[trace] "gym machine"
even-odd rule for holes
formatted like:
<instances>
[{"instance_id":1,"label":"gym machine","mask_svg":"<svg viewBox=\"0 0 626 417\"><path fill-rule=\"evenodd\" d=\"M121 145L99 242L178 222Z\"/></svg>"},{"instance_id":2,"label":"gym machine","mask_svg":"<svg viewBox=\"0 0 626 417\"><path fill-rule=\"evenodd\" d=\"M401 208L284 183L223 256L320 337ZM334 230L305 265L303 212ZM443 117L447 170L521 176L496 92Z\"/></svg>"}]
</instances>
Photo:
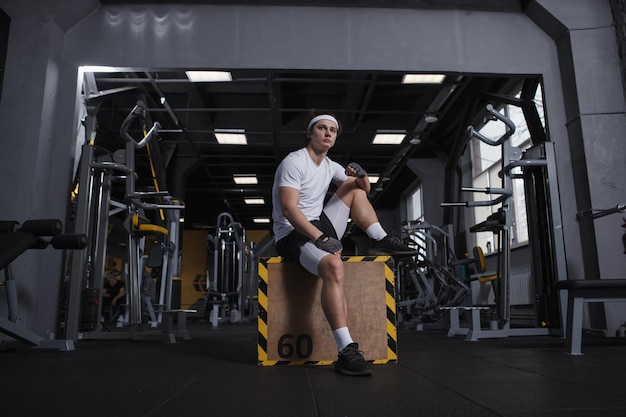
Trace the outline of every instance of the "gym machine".
<instances>
[{"instance_id":1,"label":"gym machine","mask_svg":"<svg viewBox=\"0 0 626 417\"><path fill-rule=\"evenodd\" d=\"M494 214L490 215L486 220L471 227L470 232L490 231L494 233L497 243L497 267L495 273L496 279L490 281L495 289L495 308L489 307L491 317L490 328L485 330L480 327L479 313L483 307L472 310L472 325L468 328L451 328L449 335L466 334L466 340L515 336L561 334L560 319L564 313L558 306L563 306L565 299L558 299L554 283L566 279L566 271L558 186L553 143L544 140L524 151L512 146L509 140L516 128L512 121L496 110L490 103L486 108L489 119L504 123L508 129L499 139L492 139L483 135L470 126L467 131L470 140L474 137L490 146L502 146L502 167L499 174L502 179L502 188L490 188L480 189L472 187L462 188L465 192L481 192L498 196L491 200L442 203L442 206L461 206L468 207L501 205ZM536 327L511 328L510 290L511 268L511 245L510 232L513 222L511 209L513 179L523 179L529 227L529 244L531 256L531 274L534 281L536 297L534 308L535 312ZM458 324L458 309L450 309L451 320ZM521 175L512 171L517 167L521 168Z\"/></svg>"},{"instance_id":2,"label":"gym machine","mask_svg":"<svg viewBox=\"0 0 626 417\"><path fill-rule=\"evenodd\" d=\"M245 230L240 223L235 223L230 213L220 213L217 219L216 232L212 243L213 251L212 274L207 269L207 278L206 310L205 314L209 316L212 326L218 326L220 318L223 322L227 318L233 323L239 322L244 308L245 295L243 293L244 266L246 262L246 254L247 248L246 243Z\"/></svg>"},{"instance_id":3,"label":"gym machine","mask_svg":"<svg viewBox=\"0 0 626 417\"><path fill-rule=\"evenodd\" d=\"M135 186L138 176L135 170L135 154L138 149L147 148L149 157L150 142L158 133L160 126L156 122L146 133L147 115L143 103L140 99L121 125L120 134L125 143L125 147L114 152L103 152L95 146L97 107L104 93L98 91L91 75L86 74L84 86L87 113L83 122L85 129L85 142L82 149L78 182L80 186L75 205L75 230L89 237L84 256L73 256L71 274L67 283L67 305L66 320L61 326L66 338L73 340L95 338L129 338L135 340L156 339L174 342L176 336L188 337L186 333L178 334L169 330L160 333L147 331L142 324L147 301L142 292L142 283L147 259L154 258L145 253L146 236L158 236L151 248L158 251L160 260L151 264L161 272L159 298L157 306L158 315L151 314L150 327L163 321L163 313L171 313L172 278L178 267L178 257L176 251L178 245L180 212L184 209L184 205L170 196L167 191L160 190L155 178L155 190L138 191ZM111 217L121 215L123 219L126 253L123 271L127 277L126 286L128 295L126 324L130 327L129 332L110 331L102 326L100 309L110 222ZM136 141L128 132L130 126L137 121L141 124L144 136ZM85 305L97 306L96 320L84 320ZM111 190L116 182L124 182L123 194L117 201ZM160 220L160 224L153 224L147 215ZM120 94L116 91L110 94Z\"/></svg>"},{"instance_id":4,"label":"gym machine","mask_svg":"<svg viewBox=\"0 0 626 417\"><path fill-rule=\"evenodd\" d=\"M441 228L424 221L409 221L402 224L403 239L418 249L418 254L415 259L411 258L401 258L397 260L396 275L398 318L400 322L418 318L423 325L441 319L442 307L463 305L470 292L470 287L457 277L457 272L454 267L454 239L451 225L447 225ZM428 326L433 327L433 323Z\"/></svg>"},{"instance_id":5,"label":"gym machine","mask_svg":"<svg viewBox=\"0 0 626 417\"><path fill-rule=\"evenodd\" d=\"M246 317L250 320L256 320L258 317L258 294L259 272L258 267L261 257L270 256L278 256L274 248L274 237L272 233L268 233L256 246L254 242L250 242L247 260L247 277L244 281L245 285L243 289L245 296L244 300L245 304Z\"/></svg>"},{"instance_id":6,"label":"gym machine","mask_svg":"<svg viewBox=\"0 0 626 417\"><path fill-rule=\"evenodd\" d=\"M256 320L258 313L258 264L260 258L273 248L273 235L269 234L256 245L246 240L245 230L240 223L235 222L229 213L222 213L218 216L215 236L208 235L208 244L206 292L205 296L198 301L198 306L204 306L204 314L215 328L222 322L236 323L251 320Z\"/></svg>"},{"instance_id":7,"label":"gym machine","mask_svg":"<svg viewBox=\"0 0 626 417\"><path fill-rule=\"evenodd\" d=\"M19 309L19 302L17 291L16 277L12 274L11 263L28 249L44 249L50 246L56 249L72 249L81 250L85 248L87 242L85 235L75 234L64 234L61 221L56 219L43 219L41 220L28 220L21 225L16 221L0 221L0 269L4 269L5 277L2 287L5 291L8 309L8 318L0 317L0 332L9 336L16 341L1 341L0 347L13 349L24 347L65 351L74 350L74 341L70 339L47 339L26 328L23 324Z\"/></svg>"}]
</instances>

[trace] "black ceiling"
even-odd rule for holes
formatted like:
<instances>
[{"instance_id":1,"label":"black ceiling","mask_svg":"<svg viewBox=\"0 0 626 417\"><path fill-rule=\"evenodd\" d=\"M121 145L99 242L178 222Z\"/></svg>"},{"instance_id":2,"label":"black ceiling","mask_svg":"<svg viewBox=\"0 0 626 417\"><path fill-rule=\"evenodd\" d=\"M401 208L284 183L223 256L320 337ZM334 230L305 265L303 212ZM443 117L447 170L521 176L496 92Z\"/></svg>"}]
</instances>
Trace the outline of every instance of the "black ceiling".
<instances>
[{"instance_id":1,"label":"black ceiling","mask_svg":"<svg viewBox=\"0 0 626 417\"><path fill-rule=\"evenodd\" d=\"M520 79L490 75L448 74L442 84L401 84L403 73L372 71L233 70L233 82L191 83L183 70L94 73L89 90L97 103L97 146L108 152L125 147L119 131L122 123L140 99L145 104L147 127L158 121L161 127L156 141L152 142L151 154L160 189L165 189L185 203L185 228L212 227L220 214L226 212L248 229L266 229L268 225L258 225L253 222L254 217L270 217L273 174L280 160L289 152L302 146L305 135L305 124L310 108L322 109L338 115L344 129L330 156L341 164L357 161L371 174L379 174L382 179L374 187L370 197L378 209L397 206L400 196L417 178L405 165L410 158L454 158L462 149L469 120L487 101L486 93L498 93L520 83ZM154 186L146 149L138 149L135 162L138 175L137 189L154 190ZM245 129L249 145L218 145L213 133L215 129ZM402 145L372 145L372 139L377 130L403 131L407 133ZM239 186L233 182L234 174L256 174L259 185ZM143 136L139 122L131 124L130 135L138 140ZM262 206L244 204L244 197L261 197L266 201ZM439 120L430 124L423 122L427 114L434 114ZM411 144L411 139L419 139L419 144Z\"/></svg>"}]
</instances>

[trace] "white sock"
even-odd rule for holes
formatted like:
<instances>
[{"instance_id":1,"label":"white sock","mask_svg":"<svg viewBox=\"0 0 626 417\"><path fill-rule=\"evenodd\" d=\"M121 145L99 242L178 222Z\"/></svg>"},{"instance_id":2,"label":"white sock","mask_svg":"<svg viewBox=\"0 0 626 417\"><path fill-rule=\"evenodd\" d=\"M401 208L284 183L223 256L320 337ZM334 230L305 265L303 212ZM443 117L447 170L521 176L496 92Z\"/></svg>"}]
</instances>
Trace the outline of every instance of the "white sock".
<instances>
[{"instance_id":1,"label":"white sock","mask_svg":"<svg viewBox=\"0 0 626 417\"><path fill-rule=\"evenodd\" d=\"M353 341L350 335L349 329L346 327L343 327L333 330L333 335L337 344L339 351L342 351L348 344L353 343Z\"/></svg>"},{"instance_id":2,"label":"white sock","mask_svg":"<svg viewBox=\"0 0 626 417\"><path fill-rule=\"evenodd\" d=\"M369 226L365 232L372 239L376 241L379 241L383 239L383 238L388 235L379 222L376 222Z\"/></svg>"}]
</instances>

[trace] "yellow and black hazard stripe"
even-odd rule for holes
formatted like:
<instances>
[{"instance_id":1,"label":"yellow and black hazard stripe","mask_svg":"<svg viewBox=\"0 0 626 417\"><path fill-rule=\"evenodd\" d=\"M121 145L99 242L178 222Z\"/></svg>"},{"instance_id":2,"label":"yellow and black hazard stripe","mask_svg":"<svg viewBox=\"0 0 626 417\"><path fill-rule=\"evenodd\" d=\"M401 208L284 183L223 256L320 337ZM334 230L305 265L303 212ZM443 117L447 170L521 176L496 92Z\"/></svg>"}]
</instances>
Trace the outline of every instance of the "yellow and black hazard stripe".
<instances>
[{"instance_id":1,"label":"yellow and black hazard stripe","mask_svg":"<svg viewBox=\"0 0 626 417\"><path fill-rule=\"evenodd\" d=\"M285 262L285 258L279 257L271 257L269 258L261 258L258 267L258 344L257 348L258 358L258 363L263 366L284 365L325 365L332 364L332 361L284 361L268 360L268 327L267 323L268 311L268 264ZM387 358L373 360L369 361L374 364L381 364L397 362L397 330L396 323L397 317L395 295L395 278L392 258L388 256L353 256L349 257L342 257L343 262L385 262L386 294L387 326L388 353Z\"/></svg>"},{"instance_id":2,"label":"yellow and black hazard stripe","mask_svg":"<svg viewBox=\"0 0 626 417\"><path fill-rule=\"evenodd\" d=\"M271 258L261 258L258 267L258 277L259 275L258 285L258 348L257 346L259 364L266 365L287 364L291 361L268 361L268 328L267 324L268 304L268 263L281 263L285 258L277 257L273 257Z\"/></svg>"}]
</instances>

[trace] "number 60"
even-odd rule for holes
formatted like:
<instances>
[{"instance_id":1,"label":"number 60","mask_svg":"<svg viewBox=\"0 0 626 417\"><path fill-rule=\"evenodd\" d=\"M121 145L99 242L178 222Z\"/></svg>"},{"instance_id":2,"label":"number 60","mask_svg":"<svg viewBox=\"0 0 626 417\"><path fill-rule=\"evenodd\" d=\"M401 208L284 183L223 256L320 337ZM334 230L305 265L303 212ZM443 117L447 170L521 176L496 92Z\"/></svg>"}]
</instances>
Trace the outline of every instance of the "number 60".
<instances>
[{"instance_id":1,"label":"number 60","mask_svg":"<svg viewBox=\"0 0 626 417\"><path fill-rule=\"evenodd\" d=\"M310 357L313 347L313 341L310 335L304 334L297 337L295 341L295 348L291 341L294 338L293 334L283 334L278 341L278 356L284 359L291 358L295 353L297 358L304 359Z\"/></svg>"}]
</instances>

